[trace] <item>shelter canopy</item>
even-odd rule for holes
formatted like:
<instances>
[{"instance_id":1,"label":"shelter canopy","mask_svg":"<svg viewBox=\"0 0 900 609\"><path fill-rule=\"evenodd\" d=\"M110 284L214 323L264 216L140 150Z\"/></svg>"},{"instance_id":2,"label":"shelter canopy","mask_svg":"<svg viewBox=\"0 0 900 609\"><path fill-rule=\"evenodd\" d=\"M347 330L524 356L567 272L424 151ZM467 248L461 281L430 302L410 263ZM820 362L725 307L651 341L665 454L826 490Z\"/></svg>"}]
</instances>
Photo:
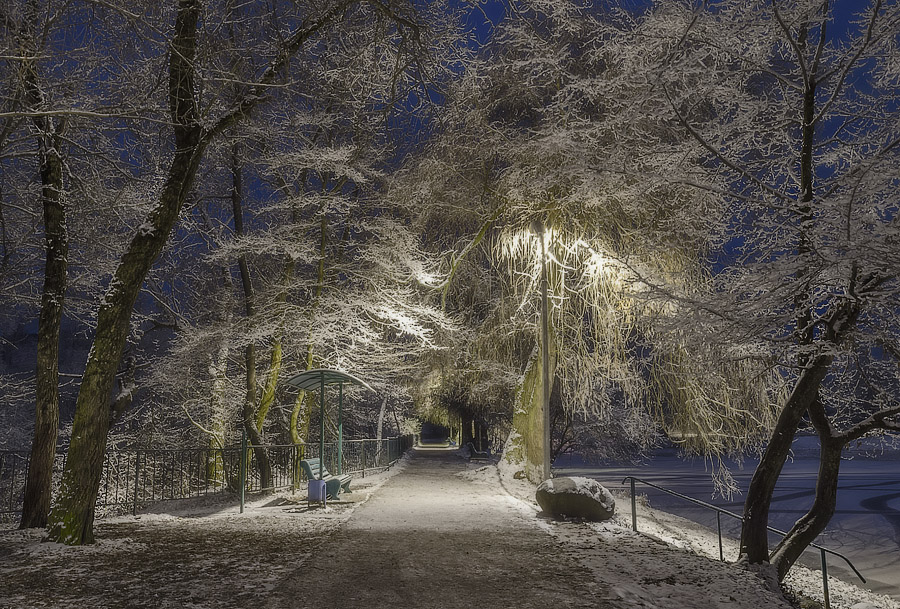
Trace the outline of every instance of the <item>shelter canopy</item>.
<instances>
[{"instance_id":1,"label":"shelter canopy","mask_svg":"<svg viewBox=\"0 0 900 609\"><path fill-rule=\"evenodd\" d=\"M310 391L316 390L323 385L340 384L352 384L359 385L372 391L372 387L360 379L348 373L332 369L314 369L303 372L287 380L287 384L303 390Z\"/></svg>"},{"instance_id":2,"label":"shelter canopy","mask_svg":"<svg viewBox=\"0 0 900 609\"><path fill-rule=\"evenodd\" d=\"M319 479L323 478L325 451L325 386L337 384L339 389L339 403L337 429L338 433L337 444L337 472L339 476L342 472L343 462L343 385L348 384L359 385L371 391L372 387L360 379L348 373L332 369L314 369L299 374L287 380L287 384L305 391L312 391L318 388L320 392L319 405L320 409L319 432Z\"/></svg>"}]
</instances>

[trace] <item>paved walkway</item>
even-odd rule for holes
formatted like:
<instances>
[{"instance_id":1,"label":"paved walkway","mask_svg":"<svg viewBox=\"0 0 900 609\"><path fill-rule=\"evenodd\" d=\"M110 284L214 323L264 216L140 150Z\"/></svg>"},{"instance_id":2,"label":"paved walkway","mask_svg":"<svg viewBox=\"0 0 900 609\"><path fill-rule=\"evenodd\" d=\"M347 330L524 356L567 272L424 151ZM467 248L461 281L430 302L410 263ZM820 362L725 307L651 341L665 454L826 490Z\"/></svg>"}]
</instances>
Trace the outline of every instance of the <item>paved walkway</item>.
<instances>
[{"instance_id":1,"label":"paved walkway","mask_svg":"<svg viewBox=\"0 0 900 609\"><path fill-rule=\"evenodd\" d=\"M415 450L405 468L373 492L363 490L349 497L361 503L314 510L286 496L259 497L242 513L224 497L161 504L143 514L97 521L95 546L73 547L42 543L43 530L0 530L0 609L89 607L99 609L232 609L379 608L544 609L591 607L595 609L790 609L779 592L768 591L759 577L730 565L677 550L617 526L593 528L576 522L541 521L533 510L510 498L495 481L496 471L489 468L458 476L469 465L452 451Z\"/></svg>"},{"instance_id":2,"label":"paved walkway","mask_svg":"<svg viewBox=\"0 0 900 609\"><path fill-rule=\"evenodd\" d=\"M266 604L271 608L329 607L365 608L396 607L424 608L449 607L470 608L509 607L526 608L588 607L604 609L608 592L551 536L538 529L534 515L520 515L499 485L495 490L453 474L466 469L466 462L454 453L436 450L414 450L406 469L379 489L324 545L278 586Z\"/></svg>"}]
</instances>

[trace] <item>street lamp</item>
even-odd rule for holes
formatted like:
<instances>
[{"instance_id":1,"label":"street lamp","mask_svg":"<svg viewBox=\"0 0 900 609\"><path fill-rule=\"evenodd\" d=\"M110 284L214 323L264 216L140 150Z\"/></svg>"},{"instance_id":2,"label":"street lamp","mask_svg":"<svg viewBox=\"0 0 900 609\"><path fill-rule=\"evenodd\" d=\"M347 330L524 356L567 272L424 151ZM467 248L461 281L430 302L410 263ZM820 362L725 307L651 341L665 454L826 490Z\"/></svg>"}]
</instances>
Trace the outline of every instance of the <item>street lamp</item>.
<instances>
[{"instance_id":1,"label":"street lamp","mask_svg":"<svg viewBox=\"0 0 900 609\"><path fill-rule=\"evenodd\" d=\"M538 235L541 242L541 344L542 366L542 387L543 393L542 408L543 430L543 451L542 477L545 481L551 477L551 461L550 396L549 351L549 325L548 284L546 264L547 253L546 248L545 229L543 223L539 220L533 220L531 227L533 232Z\"/></svg>"}]
</instances>

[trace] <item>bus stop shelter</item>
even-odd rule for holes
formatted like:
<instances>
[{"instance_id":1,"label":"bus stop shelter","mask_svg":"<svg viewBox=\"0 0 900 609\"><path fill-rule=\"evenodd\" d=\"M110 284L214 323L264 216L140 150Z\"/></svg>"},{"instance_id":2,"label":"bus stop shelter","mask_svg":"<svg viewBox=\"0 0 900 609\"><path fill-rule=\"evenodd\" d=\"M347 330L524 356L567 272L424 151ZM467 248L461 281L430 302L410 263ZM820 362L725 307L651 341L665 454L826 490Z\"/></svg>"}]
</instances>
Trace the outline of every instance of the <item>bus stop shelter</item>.
<instances>
[{"instance_id":1,"label":"bus stop shelter","mask_svg":"<svg viewBox=\"0 0 900 609\"><path fill-rule=\"evenodd\" d=\"M325 411L326 385L338 385L338 411L337 466L336 471L338 475L342 474L343 431L342 409L343 403L343 385L358 385L373 391L372 387L360 379L348 373L332 369L313 369L298 374L287 380L285 384L307 391L319 390L320 419L319 448L319 476L321 480L324 465Z\"/></svg>"}]
</instances>

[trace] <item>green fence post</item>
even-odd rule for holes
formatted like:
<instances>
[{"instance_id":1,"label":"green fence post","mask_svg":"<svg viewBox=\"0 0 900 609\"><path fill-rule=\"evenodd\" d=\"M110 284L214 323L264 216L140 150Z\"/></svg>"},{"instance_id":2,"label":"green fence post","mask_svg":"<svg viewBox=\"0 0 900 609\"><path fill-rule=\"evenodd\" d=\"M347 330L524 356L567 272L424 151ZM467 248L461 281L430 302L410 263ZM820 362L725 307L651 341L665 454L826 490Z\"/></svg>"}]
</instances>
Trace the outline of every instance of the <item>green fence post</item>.
<instances>
[{"instance_id":1,"label":"green fence post","mask_svg":"<svg viewBox=\"0 0 900 609\"><path fill-rule=\"evenodd\" d=\"M319 457L319 480L323 479L323 471L325 467L325 405L325 381L324 372L320 372L320 404Z\"/></svg>"},{"instance_id":2,"label":"green fence post","mask_svg":"<svg viewBox=\"0 0 900 609\"><path fill-rule=\"evenodd\" d=\"M339 383L339 405L337 430L338 434L337 455L337 462L336 467L338 475L341 475L343 470L343 418L342 414L343 388L343 383Z\"/></svg>"},{"instance_id":3,"label":"green fence post","mask_svg":"<svg viewBox=\"0 0 900 609\"><path fill-rule=\"evenodd\" d=\"M245 427L242 431L241 447L239 485L240 483L240 513L244 513L246 480L247 470L247 437L246 430Z\"/></svg>"},{"instance_id":4,"label":"green fence post","mask_svg":"<svg viewBox=\"0 0 900 609\"><path fill-rule=\"evenodd\" d=\"M292 466L291 470L292 492L296 492L299 487L299 472L300 450L300 445L295 443L293 453Z\"/></svg>"},{"instance_id":5,"label":"green fence post","mask_svg":"<svg viewBox=\"0 0 900 609\"><path fill-rule=\"evenodd\" d=\"M140 467L140 458L141 454L139 449L136 452L135 483L134 484L133 509L133 516L136 516L137 506L138 502L139 482L141 468Z\"/></svg>"}]
</instances>

